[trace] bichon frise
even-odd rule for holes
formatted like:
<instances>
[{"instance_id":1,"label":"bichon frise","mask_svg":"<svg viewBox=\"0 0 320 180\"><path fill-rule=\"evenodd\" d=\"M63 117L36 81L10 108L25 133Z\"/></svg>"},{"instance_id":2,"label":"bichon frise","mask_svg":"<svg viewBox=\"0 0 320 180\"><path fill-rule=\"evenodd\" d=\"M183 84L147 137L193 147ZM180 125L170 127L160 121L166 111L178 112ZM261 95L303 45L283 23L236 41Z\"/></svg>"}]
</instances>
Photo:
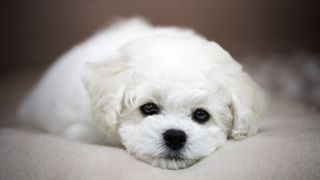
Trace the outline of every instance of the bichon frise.
<instances>
[{"instance_id":1,"label":"bichon frise","mask_svg":"<svg viewBox=\"0 0 320 180\"><path fill-rule=\"evenodd\" d=\"M30 124L47 132L64 136L71 139L92 143L105 143L116 146L124 146L128 152L137 158L156 166L169 169L177 169L184 168L209 155L224 143L227 138L242 139L257 132L255 121L262 110L264 105L264 96L260 89L242 69L240 65L223 49L216 43L208 40L188 29L169 27L155 27L149 24L142 19L136 18L118 23L107 29L102 31L74 48L59 59L51 68L22 105L19 114L25 124Z\"/></svg>"}]
</instances>

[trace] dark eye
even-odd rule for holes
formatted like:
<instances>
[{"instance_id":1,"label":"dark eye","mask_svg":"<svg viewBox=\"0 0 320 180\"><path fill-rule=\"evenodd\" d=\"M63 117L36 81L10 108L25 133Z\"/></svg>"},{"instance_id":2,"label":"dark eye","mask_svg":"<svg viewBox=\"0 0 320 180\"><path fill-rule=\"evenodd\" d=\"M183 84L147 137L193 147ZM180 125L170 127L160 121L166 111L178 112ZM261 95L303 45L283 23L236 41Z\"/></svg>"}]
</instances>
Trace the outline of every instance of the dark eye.
<instances>
[{"instance_id":1,"label":"dark eye","mask_svg":"<svg viewBox=\"0 0 320 180\"><path fill-rule=\"evenodd\" d=\"M157 105L155 103L151 102L145 104L141 106L140 105L140 110L142 113L142 114L146 116L158 114L159 113L159 109Z\"/></svg>"},{"instance_id":2,"label":"dark eye","mask_svg":"<svg viewBox=\"0 0 320 180\"><path fill-rule=\"evenodd\" d=\"M208 121L210 117L210 114L205 110L198 108L200 109L197 109L193 112L192 117L193 120L201 124L202 124Z\"/></svg>"}]
</instances>

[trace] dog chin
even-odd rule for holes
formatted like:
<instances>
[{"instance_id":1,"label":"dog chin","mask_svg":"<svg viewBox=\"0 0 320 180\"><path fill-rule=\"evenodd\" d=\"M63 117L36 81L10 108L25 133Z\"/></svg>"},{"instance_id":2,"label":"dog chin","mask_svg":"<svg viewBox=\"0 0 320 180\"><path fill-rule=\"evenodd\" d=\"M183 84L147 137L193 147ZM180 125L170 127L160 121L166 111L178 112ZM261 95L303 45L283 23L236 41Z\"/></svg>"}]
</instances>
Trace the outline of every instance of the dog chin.
<instances>
[{"instance_id":1,"label":"dog chin","mask_svg":"<svg viewBox=\"0 0 320 180\"><path fill-rule=\"evenodd\" d=\"M137 157L137 158L150 164L153 166L158 167L165 169L170 169L174 170L187 168L199 160L193 159L189 159L185 158L182 156L174 156L166 155L168 156L158 157L145 157L147 156L141 157Z\"/></svg>"}]
</instances>

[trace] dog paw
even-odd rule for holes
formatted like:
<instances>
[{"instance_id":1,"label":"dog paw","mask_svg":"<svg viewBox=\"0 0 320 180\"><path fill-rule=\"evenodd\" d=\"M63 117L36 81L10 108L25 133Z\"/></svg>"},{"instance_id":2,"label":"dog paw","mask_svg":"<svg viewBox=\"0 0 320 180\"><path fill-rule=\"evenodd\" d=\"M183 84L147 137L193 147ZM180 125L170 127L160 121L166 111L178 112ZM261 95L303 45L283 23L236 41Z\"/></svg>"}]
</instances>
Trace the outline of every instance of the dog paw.
<instances>
[{"instance_id":1,"label":"dog paw","mask_svg":"<svg viewBox=\"0 0 320 180\"><path fill-rule=\"evenodd\" d=\"M248 131L246 130L233 130L231 136L233 138L236 140L240 140L245 139L248 135Z\"/></svg>"}]
</instances>

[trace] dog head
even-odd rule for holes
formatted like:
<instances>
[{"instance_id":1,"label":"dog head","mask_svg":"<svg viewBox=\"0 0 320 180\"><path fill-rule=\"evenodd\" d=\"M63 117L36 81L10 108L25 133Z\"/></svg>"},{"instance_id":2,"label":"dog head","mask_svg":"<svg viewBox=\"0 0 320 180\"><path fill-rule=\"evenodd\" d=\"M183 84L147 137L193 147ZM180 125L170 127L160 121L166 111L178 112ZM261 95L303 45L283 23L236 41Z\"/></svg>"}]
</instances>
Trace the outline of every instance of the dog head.
<instances>
[{"instance_id":1,"label":"dog head","mask_svg":"<svg viewBox=\"0 0 320 180\"><path fill-rule=\"evenodd\" d=\"M255 120L262 110L264 102L262 93L248 75L242 71L242 67L224 50L217 44L204 39L191 33L187 33L180 35L160 34L135 40L124 45L106 60L98 63L89 65L91 71L84 80L86 88L91 99L94 119L105 134L110 143L117 144L123 144L130 154L155 166L163 168L174 169L184 168L209 155L225 142L228 137L238 139L242 139L257 131Z\"/></svg>"}]
</instances>

